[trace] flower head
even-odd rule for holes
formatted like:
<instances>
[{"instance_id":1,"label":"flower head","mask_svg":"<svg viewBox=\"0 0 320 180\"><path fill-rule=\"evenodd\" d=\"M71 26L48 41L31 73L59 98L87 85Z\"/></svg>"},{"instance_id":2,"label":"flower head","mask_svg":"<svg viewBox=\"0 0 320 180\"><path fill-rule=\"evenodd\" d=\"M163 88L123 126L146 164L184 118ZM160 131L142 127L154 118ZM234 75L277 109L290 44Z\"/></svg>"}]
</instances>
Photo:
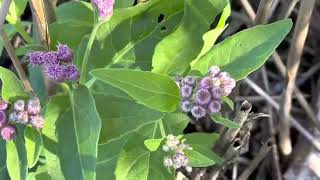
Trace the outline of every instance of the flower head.
<instances>
[{"instance_id":1,"label":"flower head","mask_svg":"<svg viewBox=\"0 0 320 180\"><path fill-rule=\"evenodd\" d=\"M49 65L47 68L47 72L49 79L50 79L55 82L58 83L62 82L64 79L64 70L63 66L57 65Z\"/></svg>"},{"instance_id":2,"label":"flower head","mask_svg":"<svg viewBox=\"0 0 320 180\"><path fill-rule=\"evenodd\" d=\"M14 104L14 109L17 111L24 111L25 107L25 102L22 100L17 100Z\"/></svg>"},{"instance_id":3,"label":"flower head","mask_svg":"<svg viewBox=\"0 0 320 180\"><path fill-rule=\"evenodd\" d=\"M211 99L211 94L209 90L205 89L200 89L196 92L195 99L196 103L201 104L199 105L204 105L209 103Z\"/></svg>"},{"instance_id":4,"label":"flower head","mask_svg":"<svg viewBox=\"0 0 320 180\"><path fill-rule=\"evenodd\" d=\"M6 115L4 111L0 111L0 130L5 124L6 126L7 122Z\"/></svg>"},{"instance_id":5,"label":"flower head","mask_svg":"<svg viewBox=\"0 0 320 180\"><path fill-rule=\"evenodd\" d=\"M186 98L187 98L191 97L193 89L191 86L187 85L183 85L181 88L180 93L181 93L181 97Z\"/></svg>"},{"instance_id":6,"label":"flower head","mask_svg":"<svg viewBox=\"0 0 320 180\"><path fill-rule=\"evenodd\" d=\"M211 90L211 94L213 99L220 99L221 97L221 95L222 97L224 93L223 90L219 87L213 87Z\"/></svg>"},{"instance_id":7,"label":"flower head","mask_svg":"<svg viewBox=\"0 0 320 180\"><path fill-rule=\"evenodd\" d=\"M208 88L208 89L212 87L213 86L213 82L211 77L207 76L208 77L203 77L205 78L201 79L199 86L201 88Z\"/></svg>"},{"instance_id":8,"label":"flower head","mask_svg":"<svg viewBox=\"0 0 320 180\"><path fill-rule=\"evenodd\" d=\"M1 130L1 134L2 138L6 141L9 141L15 139L16 137L17 131L15 127L15 126L8 124L6 125L4 127L3 126Z\"/></svg>"},{"instance_id":9,"label":"flower head","mask_svg":"<svg viewBox=\"0 0 320 180\"><path fill-rule=\"evenodd\" d=\"M191 101L187 100L185 100L181 102L181 110L185 112L190 112L191 111L192 105Z\"/></svg>"},{"instance_id":10,"label":"flower head","mask_svg":"<svg viewBox=\"0 0 320 180\"><path fill-rule=\"evenodd\" d=\"M219 112L221 109L221 103L218 101L212 101L208 106L209 113L211 114Z\"/></svg>"},{"instance_id":11,"label":"flower head","mask_svg":"<svg viewBox=\"0 0 320 180\"><path fill-rule=\"evenodd\" d=\"M71 64L68 64L64 69L64 75L66 79L67 80L74 81L78 81L80 77L80 74L78 69L75 65Z\"/></svg>"},{"instance_id":12,"label":"flower head","mask_svg":"<svg viewBox=\"0 0 320 180\"><path fill-rule=\"evenodd\" d=\"M27 124L28 122L28 120L29 116L27 111L20 111L22 112L18 112L17 115L17 119L19 123L23 124Z\"/></svg>"},{"instance_id":13,"label":"flower head","mask_svg":"<svg viewBox=\"0 0 320 180\"><path fill-rule=\"evenodd\" d=\"M165 157L163 162L165 167L169 168L170 167L173 165L173 160L169 157Z\"/></svg>"},{"instance_id":14,"label":"flower head","mask_svg":"<svg viewBox=\"0 0 320 180\"><path fill-rule=\"evenodd\" d=\"M40 115L34 115L36 116L31 116L30 118L30 122L32 126L33 127L39 129L43 128L44 126L44 118Z\"/></svg>"},{"instance_id":15,"label":"flower head","mask_svg":"<svg viewBox=\"0 0 320 180\"><path fill-rule=\"evenodd\" d=\"M8 103L4 101L0 98L0 111L3 111L7 109L8 107Z\"/></svg>"},{"instance_id":16,"label":"flower head","mask_svg":"<svg viewBox=\"0 0 320 180\"><path fill-rule=\"evenodd\" d=\"M41 109L40 101L39 98L35 97L36 98L33 98L28 101L27 108L29 113L35 115L40 113Z\"/></svg>"},{"instance_id":17,"label":"flower head","mask_svg":"<svg viewBox=\"0 0 320 180\"><path fill-rule=\"evenodd\" d=\"M12 112L9 116L9 120L14 122L18 121L18 115L16 111Z\"/></svg>"},{"instance_id":18,"label":"flower head","mask_svg":"<svg viewBox=\"0 0 320 180\"><path fill-rule=\"evenodd\" d=\"M113 14L113 7L115 0L92 0L93 5L97 8L99 15L100 19L102 20L106 20L112 16Z\"/></svg>"},{"instance_id":19,"label":"flower head","mask_svg":"<svg viewBox=\"0 0 320 180\"><path fill-rule=\"evenodd\" d=\"M57 52L51 51L47 52L43 52L44 55L43 56L44 65L55 65L59 64L58 55L57 57Z\"/></svg>"},{"instance_id":20,"label":"flower head","mask_svg":"<svg viewBox=\"0 0 320 180\"><path fill-rule=\"evenodd\" d=\"M187 156L185 154L181 153L177 153L173 158L173 167L176 169L180 168L184 166L187 166L189 161L188 160Z\"/></svg>"},{"instance_id":21,"label":"flower head","mask_svg":"<svg viewBox=\"0 0 320 180\"><path fill-rule=\"evenodd\" d=\"M66 45L62 44L58 44L57 47L57 55L58 59L63 60L63 61L69 63L67 62L72 62L73 58L73 53L71 49Z\"/></svg>"},{"instance_id":22,"label":"flower head","mask_svg":"<svg viewBox=\"0 0 320 180\"><path fill-rule=\"evenodd\" d=\"M209 72L211 76L212 77L213 77L219 74L220 70L221 69L217 66L212 66L209 70Z\"/></svg>"},{"instance_id":23,"label":"flower head","mask_svg":"<svg viewBox=\"0 0 320 180\"><path fill-rule=\"evenodd\" d=\"M197 119L199 119L205 116L206 114L206 110L201 106L196 105L196 106L193 107L191 111L192 115Z\"/></svg>"},{"instance_id":24,"label":"flower head","mask_svg":"<svg viewBox=\"0 0 320 180\"><path fill-rule=\"evenodd\" d=\"M43 65L45 61L44 62L45 53L40 51L36 51L28 54L29 58L30 65L31 63L34 67L35 66Z\"/></svg>"},{"instance_id":25,"label":"flower head","mask_svg":"<svg viewBox=\"0 0 320 180\"><path fill-rule=\"evenodd\" d=\"M183 83L191 86L195 86L196 81L194 77L190 76L187 76L183 79Z\"/></svg>"}]
</instances>

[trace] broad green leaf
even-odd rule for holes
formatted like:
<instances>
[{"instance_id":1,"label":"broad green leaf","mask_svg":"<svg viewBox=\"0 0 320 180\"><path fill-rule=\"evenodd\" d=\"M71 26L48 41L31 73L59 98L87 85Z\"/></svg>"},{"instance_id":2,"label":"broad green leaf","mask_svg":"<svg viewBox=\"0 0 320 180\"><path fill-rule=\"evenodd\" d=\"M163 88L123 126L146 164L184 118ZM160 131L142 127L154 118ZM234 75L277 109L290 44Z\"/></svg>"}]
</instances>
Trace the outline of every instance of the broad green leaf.
<instances>
[{"instance_id":1,"label":"broad green leaf","mask_svg":"<svg viewBox=\"0 0 320 180\"><path fill-rule=\"evenodd\" d=\"M91 3L82 1L69 1L71 2L64 3L57 7L56 10L57 22L61 23L68 22L77 22L80 24L86 24L89 26L93 26L94 20L94 16L93 9Z\"/></svg>"},{"instance_id":2,"label":"broad green leaf","mask_svg":"<svg viewBox=\"0 0 320 180\"><path fill-rule=\"evenodd\" d=\"M116 0L115 3L114 7L118 9L119 8L123 8L132 7L135 1L136 0Z\"/></svg>"},{"instance_id":3,"label":"broad green leaf","mask_svg":"<svg viewBox=\"0 0 320 180\"><path fill-rule=\"evenodd\" d=\"M41 68L42 67L35 67L29 66L28 68L29 76L29 80L33 89L35 93L39 98L42 104L43 103L48 101L46 101L48 93L45 84L44 74Z\"/></svg>"},{"instance_id":4,"label":"broad green leaf","mask_svg":"<svg viewBox=\"0 0 320 180\"><path fill-rule=\"evenodd\" d=\"M161 144L163 140L163 138L159 139L149 139L144 141L144 144L148 150L152 151L152 152L157 150Z\"/></svg>"},{"instance_id":5,"label":"broad green leaf","mask_svg":"<svg viewBox=\"0 0 320 180\"><path fill-rule=\"evenodd\" d=\"M156 46L156 50L153 56L152 62L153 72L165 74L170 74L177 70L183 72L188 66L191 61L196 58L204 44L202 38L203 34L209 30L211 24L214 20L217 15L221 12L227 3L227 0L184 0L185 3L184 14L183 18L178 28L172 33L164 39Z\"/></svg>"},{"instance_id":6,"label":"broad green leaf","mask_svg":"<svg viewBox=\"0 0 320 180\"><path fill-rule=\"evenodd\" d=\"M100 135L99 143L107 143L110 141L121 138L123 136L131 132L135 131L141 127L152 122L158 121L160 119L165 115L158 111L153 110L145 106L138 104L134 101L130 99L127 99L110 95L98 94L94 94L95 102L102 121L102 127Z\"/></svg>"},{"instance_id":7,"label":"broad green leaf","mask_svg":"<svg viewBox=\"0 0 320 180\"><path fill-rule=\"evenodd\" d=\"M104 180L106 179L111 180L115 180L115 174L114 174L119 153L120 153L122 146L126 143L128 138L131 137L131 133L129 134L124 136L120 139L104 144L100 144L98 150L98 157L96 170L97 176L97 180Z\"/></svg>"},{"instance_id":8,"label":"broad green leaf","mask_svg":"<svg viewBox=\"0 0 320 180\"><path fill-rule=\"evenodd\" d=\"M212 148L215 143L219 138L219 134L213 133L205 133L197 132L195 133L187 134L183 136L183 139L186 139L185 143L193 146L194 145L200 145L208 148Z\"/></svg>"},{"instance_id":9,"label":"broad green leaf","mask_svg":"<svg viewBox=\"0 0 320 180\"><path fill-rule=\"evenodd\" d=\"M51 176L49 174L45 165L40 165L42 166L38 166L35 172L29 172L28 175L28 180L52 180Z\"/></svg>"},{"instance_id":10,"label":"broad green leaf","mask_svg":"<svg viewBox=\"0 0 320 180\"><path fill-rule=\"evenodd\" d=\"M146 139L155 138L155 131L157 131L157 123L153 123L143 127L131 137L123 147L119 155L115 173L117 180L137 180L135 179L144 180L150 179L165 180L174 180L174 173L170 174L168 170L164 167L163 163L163 159L165 155L163 151L150 152L149 150L145 148L143 144Z\"/></svg>"},{"instance_id":11,"label":"broad green leaf","mask_svg":"<svg viewBox=\"0 0 320 180\"><path fill-rule=\"evenodd\" d=\"M221 99L231 110L234 110L234 104L232 100L226 96L222 96Z\"/></svg>"},{"instance_id":12,"label":"broad green leaf","mask_svg":"<svg viewBox=\"0 0 320 180\"><path fill-rule=\"evenodd\" d=\"M231 7L229 2L228 2L221 15L218 23L216 27L213 29L205 33L202 38L203 38L204 44L200 53L194 61L196 61L209 51L215 43L219 36L226 28L226 21L229 17L231 14Z\"/></svg>"},{"instance_id":13,"label":"broad green leaf","mask_svg":"<svg viewBox=\"0 0 320 180\"><path fill-rule=\"evenodd\" d=\"M25 143L27 151L27 157L28 167L31 168L37 163L38 159L42 149L42 138L40 132L37 130L28 126L27 126L25 130Z\"/></svg>"},{"instance_id":14,"label":"broad green leaf","mask_svg":"<svg viewBox=\"0 0 320 180\"><path fill-rule=\"evenodd\" d=\"M1 153L0 160L0 179L3 180L10 180L10 178L7 170L6 161L6 147L5 143L1 138L0 141L0 155Z\"/></svg>"},{"instance_id":15,"label":"broad green leaf","mask_svg":"<svg viewBox=\"0 0 320 180\"><path fill-rule=\"evenodd\" d=\"M240 128L241 126L233 121L224 117L223 117L219 114L215 114L211 116L211 118L214 122L222 125L229 128Z\"/></svg>"},{"instance_id":16,"label":"broad green leaf","mask_svg":"<svg viewBox=\"0 0 320 180\"><path fill-rule=\"evenodd\" d=\"M13 22L17 22L20 18L20 17L23 13L25 9L28 2L28 0L12 0L11 4L10 5L9 11L6 18L7 20ZM0 1L0 5L2 5L2 0Z\"/></svg>"},{"instance_id":17,"label":"broad green leaf","mask_svg":"<svg viewBox=\"0 0 320 180\"><path fill-rule=\"evenodd\" d=\"M240 80L244 78L249 74L257 69L264 64L266 60L270 57L280 43L286 36L289 32L292 26L292 20L282 20L268 25L260 25L240 32L226 39L222 42L212 47L210 51L206 54L196 61L192 62L192 70L199 70L201 73L206 74L208 70L212 65L216 65L220 67L223 71L226 71L231 74L231 76L237 80Z\"/></svg>"},{"instance_id":18,"label":"broad green leaf","mask_svg":"<svg viewBox=\"0 0 320 180\"><path fill-rule=\"evenodd\" d=\"M166 133L167 134L171 134L177 136L182 134L184 130L187 126L190 121L191 121L189 117L186 114L182 113L170 113L163 117L162 122L163 122Z\"/></svg>"},{"instance_id":19,"label":"broad green leaf","mask_svg":"<svg viewBox=\"0 0 320 180\"><path fill-rule=\"evenodd\" d=\"M99 26L93 46L89 56L87 67L87 73L94 69L108 67L140 68L144 70L151 70L151 60L156 44L161 41L161 39L175 30L179 23L183 14L183 0L153 0L128 8L115 10L113 15L110 21L104 23ZM81 67L84 54L88 41L88 37L84 37L76 53L76 64Z\"/></svg>"},{"instance_id":20,"label":"broad green leaf","mask_svg":"<svg viewBox=\"0 0 320 180\"><path fill-rule=\"evenodd\" d=\"M94 100L89 90L84 86L80 85L75 89L70 91L70 95L59 95L53 96L47 107L47 110L45 115L46 125L43 130L43 139L46 152L47 166L49 173L54 179L87 180L95 179L96 175L95 171L98 147L98 142L101 126L101 121L95 106Z\"/></svg>"},{"instance_id":21,"label":"broad green leaf","mask_svg":"<svg viewBox=\"0 0 320 180\"><path fill-rule=\"evenodd\" d=\"M27 93L25 91L23 86L21 82L16 76L14 73L9 70L2 67L0 67L0 78L2 82L2 99L8 102L13 103L18 99L20 98L24 98L28 97Z\"/></svg>"},{"instance_id":22,"label":"broad green leaf","mask_svg":"<svg viewBox=\"0 0 320 180\"><path fill-rule=\"evenodd\" d=\"M11 179L14 180L26 180L27 176L28 169L27 158L27 154L23 134L24 136L24 129L19 126L17 129L18 129L18 134L16 139L11 141L6 142L6 146L7 158L6 160L7 164L7 169Z\"/></svg>"},{"instance_id":23,"label":"broad green leaf","mask_svg":"<svg viewBox=\"0 0 320 180\"><path fill-rule=\"evenodd\" d=\"M164 112L171 112L175 111L180 101L179 90L175 82L171 78L167 76L154 73L134 70L124 69L98 69L92 71L91 75L98 79L118 88L125 92L140 103L145 105L151 108Z\"/></svg>"},{"instance_id":24,"label":"broad green leaf","mask_svg":"<svg viewBox=\"0 0 320 180\"><path fill-rule=\"evenodd\" d=\"M192 145L193 150L186 150L186 154L189 159L189 165L192 167L204 167L211 166L217 164L221 164L223 161L223 159L213 152L210 148L199 145Z\"/></svg>"}]
</instances>

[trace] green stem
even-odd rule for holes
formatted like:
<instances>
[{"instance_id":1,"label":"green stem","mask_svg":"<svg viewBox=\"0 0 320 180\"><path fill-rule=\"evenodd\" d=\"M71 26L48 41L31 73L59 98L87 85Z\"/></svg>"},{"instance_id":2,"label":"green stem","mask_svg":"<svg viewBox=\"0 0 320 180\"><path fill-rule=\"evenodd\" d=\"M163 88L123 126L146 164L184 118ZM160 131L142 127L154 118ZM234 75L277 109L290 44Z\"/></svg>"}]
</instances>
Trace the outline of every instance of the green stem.
<instances>
[{"instance_id":1,"label":"green stem","mask_svg":"<svg viewBox=\"0 0 320 180\"><path fill-rule=\"evenodd\" d=\"M163 138L167 136L166 135L165 129L163 123L163 122L161 119L159 122L160 131Z\"/></svg>"},{"instance_id":2,"label":"green stem","mask_svg":"<svg viewBox=\"0 0 320 180\"><path fill-rule=\"evenodd\" d=\"M89 39L86 50L84 56L81 68L80 83L84 84L86 82L87 78L87 74L88 74L87 70L87 66L89 57L92 47L95 37L99 27L102 23L103 22L99 22L94 26Z\"/></svg>"}]
</instances>

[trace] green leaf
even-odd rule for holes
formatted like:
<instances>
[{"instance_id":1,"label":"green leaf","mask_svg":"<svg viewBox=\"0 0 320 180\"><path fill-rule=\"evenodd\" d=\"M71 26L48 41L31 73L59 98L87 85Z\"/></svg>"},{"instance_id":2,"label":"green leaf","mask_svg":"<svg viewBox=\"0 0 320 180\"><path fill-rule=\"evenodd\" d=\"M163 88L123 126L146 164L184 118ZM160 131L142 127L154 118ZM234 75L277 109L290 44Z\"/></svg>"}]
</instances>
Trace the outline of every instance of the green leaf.
<instances>
[{"instance_id":1,"label":"green leaf","mask_svg":"<svg viewBox=\"0 0 320 180\"><path fill-rule=\"evenodd\" d=\"M231 110L234 110L234 104L232 100L226 96L222 96L221 99Z\"/></svg>"},{"instance_id":2,"label":"green leaf","mask_svg":"<svg viewBox=\"0 0 320 180\"><path fill-rule=\"evenodd\" d=\"M164 112L171 112L175 111L180 101L179 90L175 82L171 78L167 76L149 72L145 72L141 71L124 69L98 69L92 71L91 74L96 78L118 88L122 90L132 97L140 103L145 105L156 110Z\"/></svg>"},{"instance_id":3,"label":"green leaf","mask_svg":"<svg viewBox=\"0 0 320 180\"><path fill-rule=\"evenodd\" d=\"M119 8L123 8L132 7L135 1L136 0L116 0L115 3L114 7L117 9Z\"/></svg>"},{"instance_id":4,"label":"green leaf","mask_svg":"<svg viewBox=\"0 0 320 180\"><path fill-rule=\"evenodd\" d=\"M125 180L134 179L145 180L149 179L166 180L174 180L174 173L170 174L168 170L164 167L163 163L163 159L165 155L163 151L150 152L149 150L145 148L143 144L146 139L156 138L157 123L153 123L143 127L131 137L123 147L120 153L115 172L117 180Z\"/></svg>"},{"instance_id":5,"label":"green leaf","mask_svg":"<svg viewBox=\"0 0 320 180\"><path fill-rule=\"evenodd\" d=\"M7 169L11 179L14 180L26 180L27 176L28 169L27 158L27 154L25 145L24 141L23 132L24 130L20 126L16 129L18 129L17 137L15 140L6 142L6 146L7 158L6 160L7 164Z\"/></svg>"},{"instance_id":6,"label":"green leaf","mask_svg":"<svg viewBox=\"0 0 320 180\"><path fill-rule=\"evenodd\" d=\"M48 173L47 169L45 165L40 165L42 166L38 166L36 170L36 172L29 172L28 176L28 180L52 180L51 176Z\"/></svg>"},{"instance_id":7,"label":"green leaf","mask_svg":"<svg viewBox=\"0 0 320 180\"><path fill-rule=\"evenodd\" d=\"M196 58L204 44L202 39L202 35L209 30L212 22L215 18L223 9L228 2L225 0L185 0L184 16L178 28L172 33L163 40L156 46L156 50L153 56L152 62L153 72L165 74L170 74L175 71L178 70L182 72L186 69L191 61Z\"/></svg>"},{"instance_id":8,"label":"green leaf","mask_svg":"<svg viewBox=\"0 0 320 180\"><path fill-rule=\"evenodd\" d=\"M87 67L87 73L94 69L100 68L111 67L142 68L141 69L151 71L151 60L157 43L161 41L161 39L175 30L181 20L183 13L183 0L153 0L135 6L130 8L115 10L111 20L100 25L97 31L96 38L93 44L89 57ZM84 54L88 41L88 37L84 37L76 53L76 63L81 69Z\"/></svg>"},{"instance_id":9,"label":"green leaf","mask_svg":"<svg viewBox=\"0 0 320 180\"><path fill-rule=\"evenodd\" d=\"M144 141L144 144L148 150L152 151L152 152L157 150L161 144L161 143L163 140L163 138L159 139L149 139Z\"/></svg>"},{"instance_id":10,"label":"green leaf","mask_svg":"<svg viewBox=\"0 0 320 180\"><path fill-rule=\"evenodd\" d=\"M49 174L55 179L85 180L90 180L95 179L96 175L95 171L96 167L96 163L98 146L98 142L101 126L101 121L98 113L96 109L94 100L89 90L84 86L80 85L75 89L70 91L70 96L64 95L59 95L53 96L47 107L47 110L45 115L46 125L43 130L43 138Z\"/></svg>"},{"instance_id":11,"label":"green leaf","mask_svg":"<svg viewBox=\"0 0 320 180\"><path fill-rule=\"evenodd\" d=\"M80 24L86 24L89 26L93 26L94 19L94 15L93 10L91 3L82 1L70 1L72 2L67 2L62 4L56 8L56 10L57 22L61 23L68 22L77 22Z\"/></svg>"},{"instance_id":12,"label":"green leaf","mask_svg":"<svg viewBox=\"0 0 320 180\"><path fill-rule=\"evenodd\" d=\"M203 38L204 44L200 53L194 61L196 61L209 51L215 43L217 39L226 28L227 26L225 25L226 21L229 17L231 14L231 7L229 2L228 2L221 15L218 23L216 27L213 29L205 33L202 38Z\"/></svg>"},{"instance_id":13,"label":"green leaf","mask_svg":"<svg viewBox=\"0 0 320 180\"><path fill-rule=\"evenodd\" d=\"M0 179L3 180L10 180L10 178L7 170L6 161L6 147L5 143L1 138L0 141L0 155L1 153L0 160Z\"/></svg>"},{"instance_id":14,"label":"green leaf","mask_svg":"<svg viewBox=\"0 0 320 180\"><path fill-rule=\"evenodd\" d=\"M219 138L219 134L215 133L205 133L197 132L195 133L187 134L182 137L187 140L185 142L186 144L190 144L191 146L196 145L200 145L209 148L213 147L213 146L215 143Z\"/></svg>"},{"instance_id":15,"label":"green leaf","mask_svg":"<svg viewBox=\"0 0 320 180\"><path fill-rule=\"evenodd\" d=\"M37 163L38 159L42 149L42 139L41 135L39 131L31 127L27 126L25 130L25 143L27 151L27 157L28 167L31 168Z\"/></svg>"},{"instance_id":16,"label":"green leaf","mask_svg":"<svg viewBox=\"0 0 320 180\"><path fill-rule=\"evenodd\" d=\"M113 140L116 140L129 133L135 131L141 127L152 122L158 121L160 119L165 115L158 111L153 110L137 103L131 99L127 99L110 95L98 94L94 94L95 102L102 121L102 127L100 135L99 143L107 143ZM106 103L111 105L106 109Z\"/></svg>"},{"instance_id":17,"label":"green leaf","mask_svg":"<svg viewBox=\"0 0 320 180\"><path fill-rule=\"evenodd\" d=\"M204 167L211 166L217 164L221 164L223 161L223 159L213 152L210 148L199 145L192 145L193 150L186 150L186 155L189 159L189 166L194 167Z\"/></svg>"},{"instance_id":18,"label":"green leaf","mask_svg":"<svg viewBox=\"0 0 320 180\"><path fill-rule=\"evenodd\" d=\"M6 17L7 20L15 23L16 22L20 20L20 16L23 14L25 9L28 2L28 0L13 0L10 6L8 14ZM2 0L1 0L0 5L2 5Z\"/></svg>"},{"instance_id":19,"label":"green leaf","mask_svg":"<svg viewBox=\"0 0 320 180\"><path fill-rule=\"evenodd\" d=\"M182 113L170 113L163 117L162 122L163 122L166 133L167 134L171 134L175 136L181 135L188 124L191 120L190 119L186 114Z\"/></svg>"},{"instance_id":20,"label":"green leaf","mask_svg":"<svg viewBox=\"0 0 320 180\"><path fill-rule=\"evenodd\" d=\"M2 82L2 99L8 102L13 103L18 99L23 98L27 98L28 96L26 92L24 90L23 86L21 82L16 76L14 73L9 70L2 67L0 67L0 78Z\"/></svg>"},{"instance_id":21,"label":"green leaf","mask_svg":"<svg viewBox=\"0 0 320 180\"><path fill-rule=\"evenodd\" d=\"M228 38L222 42L212 47L210 51L197 61L191 62L192 70L199 70L202 74L206 74L208 70L212 65L216 65L220 67L223 71L226 71L231 74L231 76L237 80L240 80L244 78L249 74L257 69L264 64L267 59L272 55L276 48L289 32L292 26L292 20L282 20L268 25L260 25L240 32Z\"/></svg>"},{"instance_id":22,"label":"green leaf","mask_svg":"<svg viewBox=\"0 0 320 180\"><path fill-rule=\"evenodd\" d=\"M241 126L233 121L224 117L223 117L219 114L215 114L211 116L211 118L214 122L222 125L229 128L240 128Z\"/></svg>"}]
</instances>

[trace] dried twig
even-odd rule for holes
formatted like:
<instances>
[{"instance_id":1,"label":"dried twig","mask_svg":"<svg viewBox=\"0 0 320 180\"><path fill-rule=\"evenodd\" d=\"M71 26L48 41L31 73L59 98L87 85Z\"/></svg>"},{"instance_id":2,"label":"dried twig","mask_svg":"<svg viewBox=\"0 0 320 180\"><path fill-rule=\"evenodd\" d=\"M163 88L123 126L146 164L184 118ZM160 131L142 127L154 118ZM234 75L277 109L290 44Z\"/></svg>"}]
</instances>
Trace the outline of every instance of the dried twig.
<instances>
[{"instance_id":1,"label":"dried twig","mask_svg":"<svg viewBox=\"0 0 320 180\"><path fill-rule=\"evenodd\" d=\"M264 159L271 149L272 148L272 144L270 140L268 140L261 148L259 152L256 156L251 162L246 170L239 176L238 180L247 180L252 173L257 167L262 160Z\"/></svg>"},{"instance_id":2,"label":"dried twig","mask_svg":"<svg viewBox=\"0 0 320 180\"><path fill-rule=\"evenodd\" d=\"M256 16L255 15L254 25L263 24L265 24L267 22L268 18L268 14L269 10L271 7L273 0L261 0L259 6Z\"/></svg>"},{"instance_id":3,"label":"dried twig","mask_svg":"<svg viewBox=\"0 0 320 180\"><path fill-rule=\"evenodd\" d=\"M320 151L320 142L312 135L302 126L298 122L298 121L291 116L290 115L291 120L290 122L292 126L293 127L299 131L306 139L310 141L310 142L316 149ZM276 102L261 88L251 80L248 78L247 77L244 81L254 90L260 95L266 99L276 110L278 110L280 109L280 105Z\"/></svg>"},{"instance_id":4,"label":"dried twig","mask_svg":"<svg viewBox=\"0 0 320 180\"><path fill-rule=\"evenodd\" d=\"M292 96L295 86L295 82L300 62L300 59L302 55L303 49L308 31L309 24L315 0L308 0L306 1L302 1L299 11L298 17L295 28L291 45L287 62L287 84L282 103L280 111L280 129L281 127L280 136L280 148L282 152L286 155L290 154L292 150L290 135L289 124L290 117L290 112L292 104Z\"/></svg>"},{"instance_id":5,"label":"dried twig","mask_svg":"<svg viewBox=\"0 0 320 180\"><path fill-rule=\"evenodd\" d=\"M6 49L15 68L26 90L31 97L33 94L33 90L30 83L22 66L20 62L18 57L16 56L15 51L5 31L4 30L4 25L5 19L9 9L11 2L11 0L3 0L2 3L2 5L0 11L0 35L3 43Z\"/></svg>"}]
</instances>

